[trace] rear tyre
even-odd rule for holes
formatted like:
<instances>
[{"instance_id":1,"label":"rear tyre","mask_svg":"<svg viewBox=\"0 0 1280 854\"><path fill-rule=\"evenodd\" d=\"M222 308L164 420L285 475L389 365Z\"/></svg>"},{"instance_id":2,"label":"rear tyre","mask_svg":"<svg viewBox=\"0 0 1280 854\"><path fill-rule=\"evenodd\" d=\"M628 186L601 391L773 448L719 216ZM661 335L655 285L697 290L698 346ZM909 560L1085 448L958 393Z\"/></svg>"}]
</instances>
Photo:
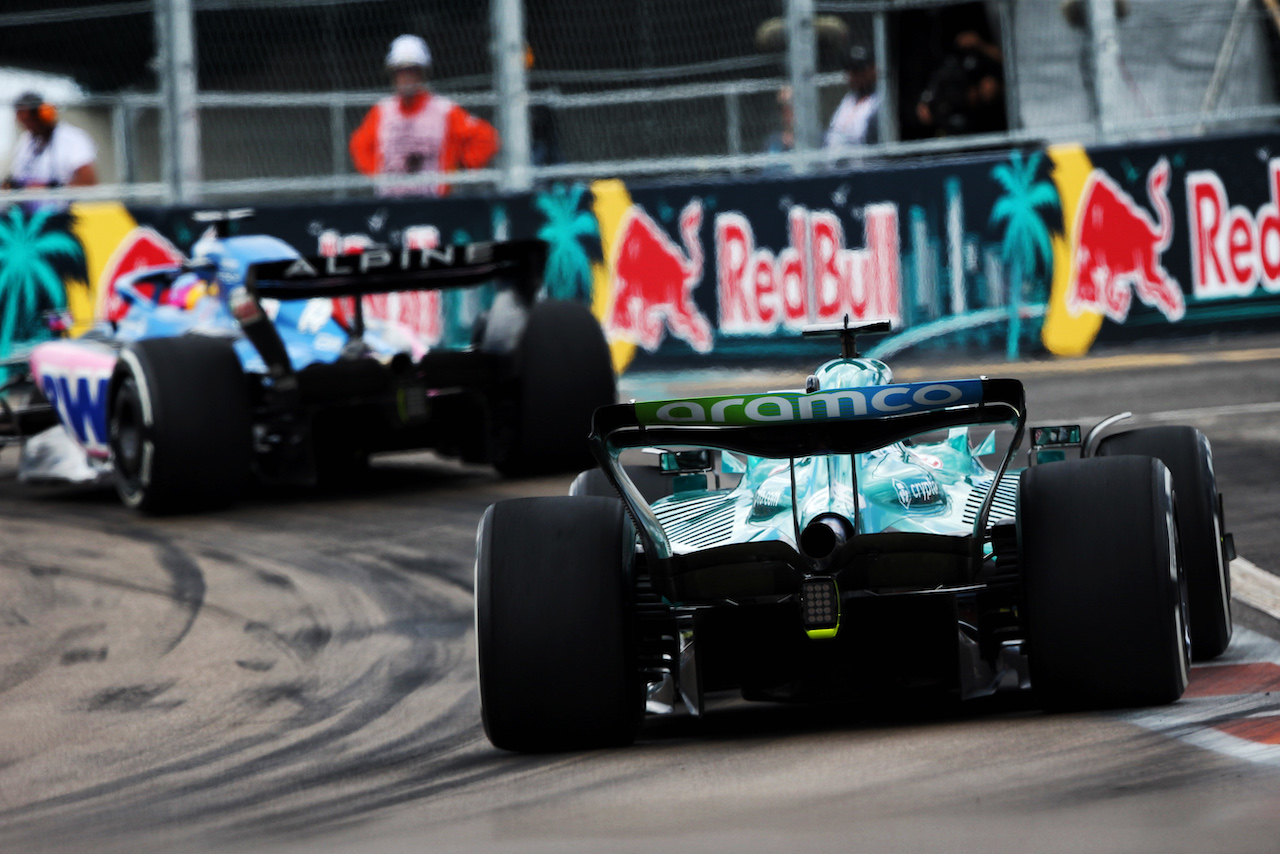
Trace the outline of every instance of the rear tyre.
<instances>
[{"instance_id":1,"label":"rear tyre","mask_svg":"<svg viewBox=\"0 0 1280 854\"><path fill-rule=\"evenodd\" d=\"M651 504L660 499L673 495L674 477L661 474L655 466L627 465L624 469L647 503ZM569 492L570 496L592 496L612 498L619 498L618 493L603 471L599 467L581 472L571 484Z\"/></svg>"},{"instance_id":2,"label":"rear tyre","mask_svg":"<svg viewBox=\"0 0 1280 854\"><path fill-rule=\"evenodd\" d=\"M629 744L634 740L642 717L644 684L637 669L630 601L635 532L619 500L578 496L505 500L488 508L479 526L475 589L479 679L484 729L492 744L502 749L533 752L596 748Z\"/></svg>"},{"instance_id":3,"label":"rear tyre","mask_svg":"<svg viewBox=\"0 0 1280 854\"><path fill-rule=\"evenodd\" d=\"M595 408L616 402L616 386L609 349L599 324L584 305L565 301L542 301L533 306L517 352L518 385L514 396L511 422L496 425L501 438L495 465L503 475L518 476L583 469L593 464L587 441Z\"/></svg>"},{"instance_id":4,"label":"rear tyre","mask_svg":"<svg viewBox=\"0 0 1280 854\"><path fill-rule=\"evenodd\" d=\"M1187 686L1189 662L1185 583L1178 554L1171 474L1161 461L1150 457L1126 456L1055 463L1032 467L1021 475L1018 518L1019 560L1023 579L1030 673L1033 689L1045 708L1111 708L1167 704L1179 698Z\"/></svg>"},{"instance_id":5,"label":"rear tyre","mask_svg":"<svg viewBox=\"0 0 1280 854\"><path fill-rule=\"evenodd\" d=\"M251 417L248 390L242 368L230 341L200 336L137 340L123 349L112 380L113 392L108 412L110 443L118 493L127 507L150 513L161 514L214 508L229 505L242 495L249 475L251 459Z\"/></svg>"},{"instance_id":6,"label":"rear tyre","mask_svg":"<svg viewBox=\"0 0 1280 854\"><path fill-rule=\"evenodd\" d=\"M1098 447L1097 456L1135 454L1156 457L1168 467L1173 476L1177 509L1178 531L1187 582L1192 655L1195 660L1214 659L1226 650L1232 635L1230 576L1223 535L1224 528L1209 442L1200 430L1186 426L1165 426L1128 431L1104 438Z\"/></svg>"}]
</instances>

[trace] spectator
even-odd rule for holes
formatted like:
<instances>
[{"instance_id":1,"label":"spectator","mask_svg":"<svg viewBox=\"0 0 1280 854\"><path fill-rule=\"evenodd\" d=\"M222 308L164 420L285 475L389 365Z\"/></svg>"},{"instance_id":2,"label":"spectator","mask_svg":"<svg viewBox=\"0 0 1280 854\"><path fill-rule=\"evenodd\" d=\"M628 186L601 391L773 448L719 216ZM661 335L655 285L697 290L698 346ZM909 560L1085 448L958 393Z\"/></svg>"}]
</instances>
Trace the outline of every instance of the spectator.
<instances>
[{"instance_id":1,"label":"spectator","mask_svg":"<svg viewBox=\"0 0 1280 854\"><path fill-rule=\"evenodd\" d=\"M1007 129L1003 84L1002 54L999 48L988 42L977 31L965 30L955 35L952 52L948 54L930 79L916 106L916 117L927 135L940 136L999 132Z\"/></svg>"},{"instance_id":2,"label":"spectator","mask_svg":"<svg viewBox=\"0 0 1280 854\"><path fill-rule=\"evenodd\" d=\"M876 90L877 70L869 52L861 46L853 46L845 57L846 78L849 88L833 115L826 134L825 147L845 147L876 143L878 139L878 115L880 107L880 98Z\"/></svg>"},{"instance_id":3,"label":"spectator","mask_svg":"<svg viewBox=\"0 0 1280 854\"><path fill-rule=\"evenodd\" d=\"M764 152L773 154L789 152L794 149L794 117L793 94L790 86L784 86L777 92L777 102L779 110L780 128L765 139Z\"/></svg>"},{"instance_id":4,"label":"spectator","mask_svg":"<svg viewBox=\"0 0 1280 854\"><path fill-rule=\"evenodd\" d=\"M59 120L56 108L33 91L21 95L15 103L16 118L24 129L18 140L10 172L3 182L4 189L93 185L97 183L96 166L96 145L84 130Z\"/></svg>"},{"instance_id":5,"label":"spectator","mask_svg":"<svg viewBox=\"0 0 1280 854\"><path fill-rule=\"evenodd\" d=\"M529 109L530 133L530 161L533 166L559 165L565 161L561 148L558 124L553 110L545 103L533 103ZM531 45L525 44L525 68L527 73L532 72L535 62L535 56Z\"/></svg>"},{"instance_id":6,"label":"spectator","mask_svg":"<svg viewBox=\"0 0 1280 854\"><path fill-rule=\"evenodd\" d=\"M454 171L461 168L481 168L488 164L500 146L496 131L489 123L468 113L449 99L431 92L427 85L431 62L431 54L424 40L414 35L401 35L393 41L386 58L386 69L391 76L395 94L381 100L371 109L350 139L350 152L356 168L367 175L408 175L432 171ZM382 187L381 195L446 195L450 188L433 182Z\"/></svg>"}]
</instances>

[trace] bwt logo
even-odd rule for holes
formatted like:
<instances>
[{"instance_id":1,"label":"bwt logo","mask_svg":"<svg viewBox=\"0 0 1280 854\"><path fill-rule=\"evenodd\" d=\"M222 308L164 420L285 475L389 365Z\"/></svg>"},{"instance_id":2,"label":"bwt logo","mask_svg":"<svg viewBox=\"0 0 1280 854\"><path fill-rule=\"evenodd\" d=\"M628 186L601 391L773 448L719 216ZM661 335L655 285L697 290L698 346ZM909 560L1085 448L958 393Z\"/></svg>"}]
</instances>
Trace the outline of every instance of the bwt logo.
<instances>
[{"instance_id":1,"label":"bwt logo","mask_svg":"<svg viewBox=\"0 0 1280 854\"><path fill-rule=\"evenodd\" d=\"M106 413L110 373L75 371L70 376L51 372L47 369L42 372L41 387L43 394L58 413L62 422L87 451L107 452L109 439Z\"/></svg>"},{"instance_id":2,"label":"bwt logo","mask_svg":"<svg viewBox=\"0 0 1280 854\"><path fill-rule=\"evenodd\" d=\"M966 381L959 383L916 384L870 388L858 390L846 389L814 394L792 393L724 398L706 398L636 405L638 418L649 423L738 425L853 418L904 414L910 412L981 402L981 381Z\"/></svg>"},{"instance_id":3,"label":"bwt logo","mask_svg":"<svg viewBox=\"0 0 1280 854\"><path fill-rule=\"evenodd\" d=\"M751 224L740 212L717 215L715 225L720 332L733 335L771 334L780 326L796 330L811 322L836 321L847 314L851 319L901 321L900 305L898 215L896 204L872 204L863 209L866 249L846 249L842 221L831 211L813 211L794 205L788 213L789 245L777 253L756 246Z\"/></svg>"},{"instance_id":4,"label":"bwt logo","mask_svg":"<svg viewBox=\"0 0 1280 854\"><path fill-rule=\"evenodd\" d=\"M1268 184L1270 201L1260 206L1255 214L1242 206L1230 206L1222 179L1214 171L1199 171L1188 173L1186 182L1191 229L1193 292L1197 298L1206 299L1249 296L1260 283L1269 292L1280 291L1280 158L1268 162Z\"/></svg>"}]
</instances>

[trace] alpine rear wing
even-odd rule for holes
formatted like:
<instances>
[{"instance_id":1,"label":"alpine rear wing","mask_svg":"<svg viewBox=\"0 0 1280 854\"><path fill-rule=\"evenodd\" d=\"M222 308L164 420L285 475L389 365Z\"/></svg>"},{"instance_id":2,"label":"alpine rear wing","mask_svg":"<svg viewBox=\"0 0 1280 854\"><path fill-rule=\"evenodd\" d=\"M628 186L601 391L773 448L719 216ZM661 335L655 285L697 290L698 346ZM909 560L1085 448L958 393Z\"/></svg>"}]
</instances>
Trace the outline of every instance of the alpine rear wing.
<instances>
[{"instance_id":1,"label":"alpine rear wing","mask_svg":"<svg viewBox=\"0 0 1280 854\"><path fill-rule=\"evenodd\" d=\"M246 272L245 286L255 297L282 300L353 296L402 291L468 287L499 279L509 282L526 301L531 301L540 288L548 247L541 239L449 245L428 249L394 249L384 246L368 247L358 254L302 258L251 265Z\"/></svg>"},{"instance_id":2,"label":"alpine rear wing","mask_svg":"<svg viewBox=\"0 0 1280 854\"><path fill-rule=\"evenodd\" d=\"M999 483L1022 439L1026 421L1025 391L1020 380L983 378L802 392L782 392L627 403L601 407L594 414L590 445L599 464L630 506L657 558L670 557L670 549L657 518L618 464L617 453L628 448L681 445L708 446L752 456L794 458L826 454L863 454L919 434L952 427L1006 422L1016 429L993 482ZM995 493L990 489L975 519L975 537L984 531Z\"/></svg>"},{"instance_id":3,"label":"alpine rear wing","mask_svg":"<svg viewBox=\"0 0 1280 854\"><path fill-rule=\"evenodd\" d=\"M367 247L359 254L328 257L301 258L249 265L243 285L232 289L227 296L229 310L262 358L272 379L284 390L295 386L290 359L281 337L261 305L261 299L290 300L330 297L356 297L350 332L356 339L364 334L363 301L357 297L373 294L469 287L497 280L503 282L527 305L533 303L542 284L542 274L547 255L547 244L539 239L452 245L430 249L405 249L394 251L384 246Z\"/></svg>"}]
</instances>

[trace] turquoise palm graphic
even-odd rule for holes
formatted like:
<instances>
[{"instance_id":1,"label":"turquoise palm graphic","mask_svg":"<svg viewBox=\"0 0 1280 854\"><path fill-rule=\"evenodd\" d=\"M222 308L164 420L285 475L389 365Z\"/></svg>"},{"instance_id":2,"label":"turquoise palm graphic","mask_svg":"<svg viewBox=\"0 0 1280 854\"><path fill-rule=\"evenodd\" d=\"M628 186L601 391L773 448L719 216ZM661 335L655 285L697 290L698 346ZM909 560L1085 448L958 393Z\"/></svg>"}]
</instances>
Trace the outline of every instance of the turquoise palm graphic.
<instances>
[{"instance_id":1,"label":"turquoise palm graphic","mask_svg":"<svg viewBox=\"0 0 1280 854\"><path fill-rule=\"evenodd\" d=\"M549 252L544 275L548 296L557 299L591 298L592 289L591 258L588 247L592 244L598 244L600 238L598 222L592 211L579 209L585 187L580 185L569 188L557 183L549 193L539 193L534 202L547 220L536 235L549 244Z\"/></svg>"},{"instance_id":2,"label":"turquoise palm graphic","mask_svg":"<svg viewBox=\"0 0 1280 854\"><path fill-rule=\"evenodd\" d=\"M1004 225L1002 255L1005 267L1009 272L1010 312L1010 331L1008 339L1008 358L1016 358L1021 331L1021 308L1026 284L1031 283L1030 294L1035 302L1043 302L1046 289L1041 287L1053 265L1052 230L1045 217L1060 211L1060 202L1056 187L1051 182L1035 179L1043 156L1041 152L1034 152L1024 161L1020 152L1014 151L1008 164L998 164L991 170L991 177L1003 187L1004 193L993 206L990 218L991 225Z\"/></svg>"},{"instance_id":3,"label":"turquoise palm graphic","mask_svg":"<svg viewBox=\"0 0 1280 854\"><path fill-rule=\"evenodd\" d=\"M40 318L42 310L61 309L67 305L63 280L53 264L54 256L63 256L69 260L81 260L83 253L80 244L66 232L46 229L52 210L35 211L27 220L18 206L11 206L6 216L0 215L0 359L5 358L15 346L40 336L43 330Z\"/></svg>"}]
</instances>

